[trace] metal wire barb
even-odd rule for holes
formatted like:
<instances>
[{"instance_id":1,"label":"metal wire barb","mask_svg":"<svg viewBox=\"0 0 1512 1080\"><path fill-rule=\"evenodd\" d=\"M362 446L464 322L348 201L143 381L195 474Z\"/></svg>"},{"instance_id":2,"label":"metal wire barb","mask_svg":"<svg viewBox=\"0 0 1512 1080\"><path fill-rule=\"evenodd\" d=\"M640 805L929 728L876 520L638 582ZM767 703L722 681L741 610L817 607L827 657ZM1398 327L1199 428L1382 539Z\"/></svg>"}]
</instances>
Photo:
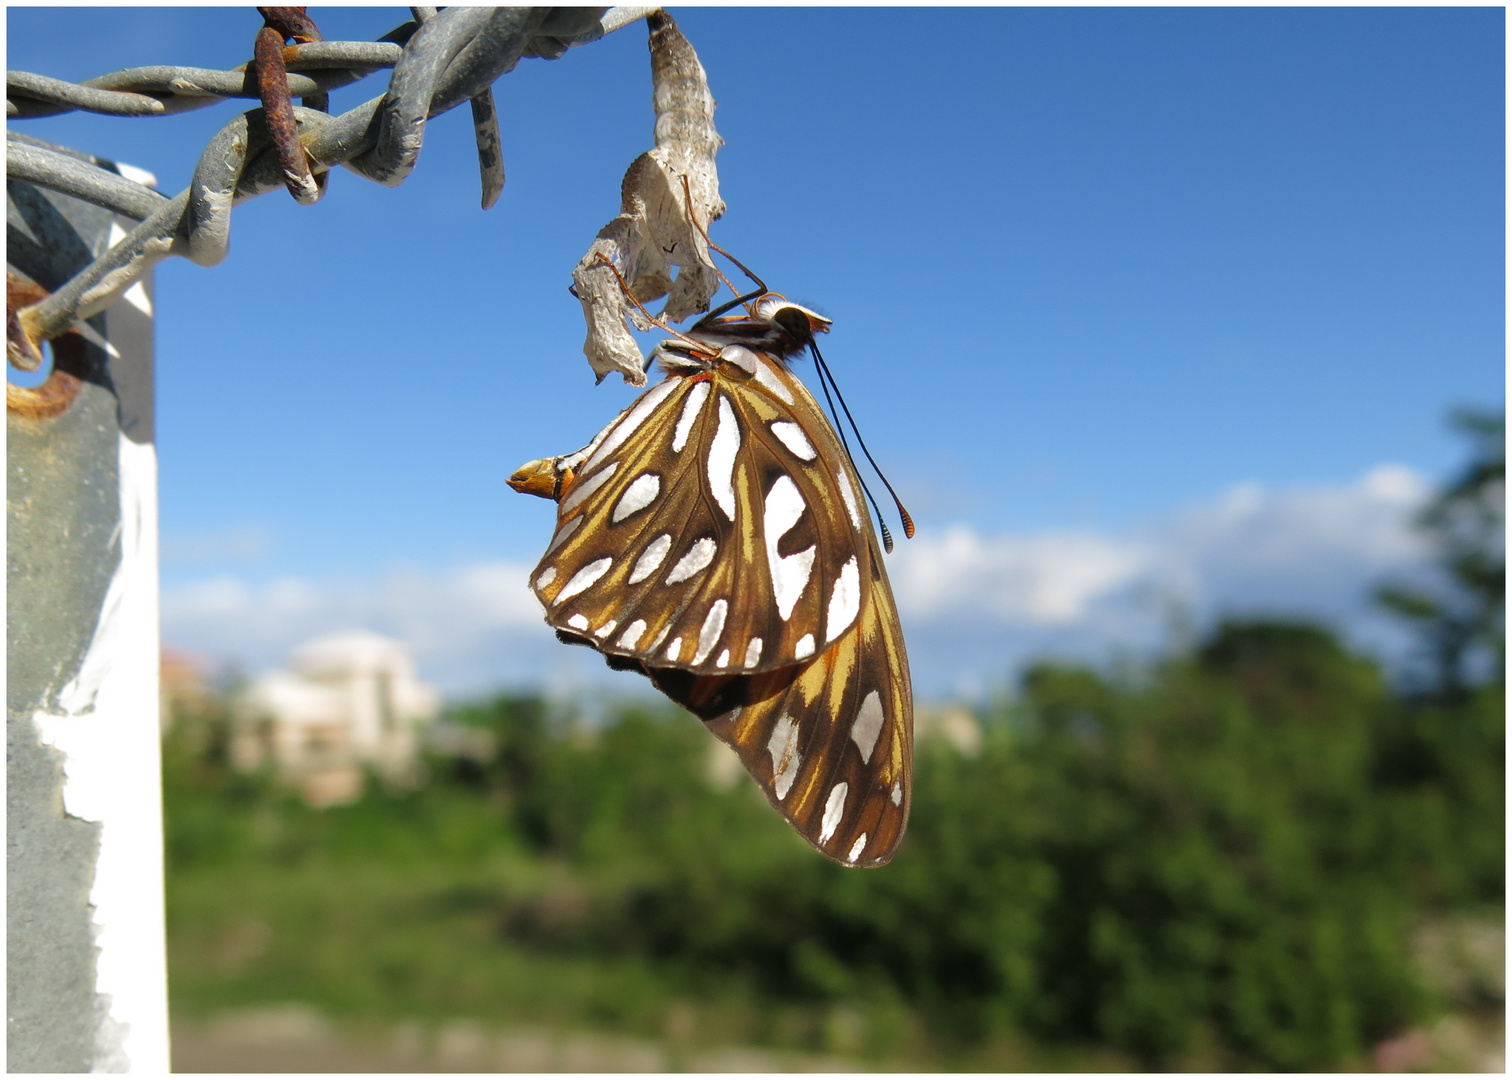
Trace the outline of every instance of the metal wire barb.
<instances>
[{"instance_id":1,"label":"metal wire barb","mask_svg":"<svg viewBox=\"0 0 1512 1080\"><path fill-rule=\"evenodd\" d=\"M316 175L338 164L374 182L396 187L414 170L427 119L471 101L478 138L484 207L491 205L504 181L490 86L524 57L555 59L657 9L649 7L416 8L412 19L375 41L314 41L283 48L288 95L305 103L292 109L300 143ZM92 159L8 130L7 176L85 200L141 221L135 229L44 300L21 309L9 323L8 352L12 365L33 371L41 362L38 344L67 332L80 320L105 308L149 267L167 256L183 256L202 266L216 265L227 254L231 207L286 184L263 107L238 115L212 138L201 155L189 187L170 199ZM25 72L7 72L7 116L15 120L79 110L124 117L166 115L204 107L226 98L261 98L254 63L229 71L176 66L135 67L76 83ZM387 92L335 117L323 110L327 93L386 68L392 69Z\"/></svg>"}]
</instances>

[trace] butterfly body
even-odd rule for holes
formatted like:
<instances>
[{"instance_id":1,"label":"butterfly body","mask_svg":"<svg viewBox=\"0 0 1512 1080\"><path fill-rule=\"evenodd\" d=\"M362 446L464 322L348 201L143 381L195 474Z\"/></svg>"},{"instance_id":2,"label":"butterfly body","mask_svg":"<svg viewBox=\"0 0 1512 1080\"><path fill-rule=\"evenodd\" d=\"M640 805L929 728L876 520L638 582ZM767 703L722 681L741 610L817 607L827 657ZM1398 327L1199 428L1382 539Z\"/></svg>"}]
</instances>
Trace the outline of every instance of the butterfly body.
<instances>
[{"instance_id":1,"label":"butterfly body","mask_svg":"<svg viewBox=\"0 0 1512 1080\"><path fill-rule=\"evenodd\" d=\"M786 363L829 325L822 317L768 293L748 316L704 320L652 352L666 375L577 453L530 463L511 478L511 486L558 502L557 531L530 581L559 637L602 651L612 667L639 670L735 749L774 807L826 856L849 865L879 865L891 857L906 824L912 739L912 705L906 654L880 552L852 462L817 403Z\"/></svg>"}]
</instances>

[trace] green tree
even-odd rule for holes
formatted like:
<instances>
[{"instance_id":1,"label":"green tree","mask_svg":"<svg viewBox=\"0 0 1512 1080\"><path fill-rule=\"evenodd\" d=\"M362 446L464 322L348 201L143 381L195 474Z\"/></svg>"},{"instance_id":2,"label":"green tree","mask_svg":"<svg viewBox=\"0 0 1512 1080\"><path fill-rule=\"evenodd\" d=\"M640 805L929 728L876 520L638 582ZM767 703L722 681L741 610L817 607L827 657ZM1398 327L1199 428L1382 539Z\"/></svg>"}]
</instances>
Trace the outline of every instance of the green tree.
<instances>
[{"instance_id":1,"label":"green tree","mask_svg":"<svg viewBox=\"0 0 1512 1080\"><path fill-rule=\"evenodd\" d=\"M1021 749L1033 787L1026 797L1047 823L1038 848L1055 873L1056 891L1044 906L1037 957L1039 993L1031 1024L1044 1035L1126 1046L1152 1068L1170 1063L1210 1031L1238 1064L1294 1069L1340 1062L1411 1018L1420 1005L1406 950L1407 902L1374 870L1381 838L1372 815L1371 734L1390 695L1378 671L1317 626L1275 622L1230 622L1218 628L1190 659L1174 660L1141 684L1117 685L1085 670L1043 666L1027 674L1022 709L1028 729Z\"/></svg>"},{"instance_id":2,"label":"green tree","mask_svg":"<svg viewBox=\"0 0 1512 1080\"><path fill-rule=\"evenodd\" d=\"M1472 441L1471 460L1442 488L1415 521L1432 546L1442 581L1435 587L1388 584L1376 591L1381 604L1419 627L1433 666L1433 692L1450 699L1465 696L1473 680L1470 668L1477 660L1491 669L1493 681L1504 682L1505 550L1505 416L1463 409L1452 416L1451 423Z\"/></svg>"},{"instance_id":3,"label":"green tree","mask_svg":"<svg viewBox=\"0 0 1512 1080\"><path fill-rule=\"evenodd\" d=\"M1417 628L1431 663L1427 692L1410 695L1399 703L1378 739L1376 774L1382 793L1381 815L1390 818L1397 842L1389 854L1391 869L1427 911L1505 902L1505 569L1504 536L1505 468L1504 416L1461 409L1451 421L1472 443L1468 462L1442 486L1416 520L1432 547L1439 580L1424 586L1385 585L1376 593L1381 602Z\"/></svg>"}]
</instances>

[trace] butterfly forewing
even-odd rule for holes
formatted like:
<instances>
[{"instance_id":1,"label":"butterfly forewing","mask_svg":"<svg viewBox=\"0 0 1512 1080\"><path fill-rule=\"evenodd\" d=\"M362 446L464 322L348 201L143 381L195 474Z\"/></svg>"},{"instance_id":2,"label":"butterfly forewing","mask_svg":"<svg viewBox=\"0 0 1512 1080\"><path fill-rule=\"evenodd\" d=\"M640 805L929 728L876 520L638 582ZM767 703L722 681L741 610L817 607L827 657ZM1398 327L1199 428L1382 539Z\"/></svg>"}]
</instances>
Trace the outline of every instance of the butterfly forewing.
<instances>
[{"instance_id":1,"label":"butterfly forewing","mask_svg":"<svg viewBox=\"0 0 1512 1080\"><path fill-rule=\"evenodd\" d=\"M852 467L810 394L780 360L748 353L757 375L727 366L691 377L676 374L649 390L600 436L560 498L557 534L531 580L554 628L589 641L608 654L705 674L768 671L814 658L852 629L872 588L871 532Z\"/></svg>"}]
</instances>

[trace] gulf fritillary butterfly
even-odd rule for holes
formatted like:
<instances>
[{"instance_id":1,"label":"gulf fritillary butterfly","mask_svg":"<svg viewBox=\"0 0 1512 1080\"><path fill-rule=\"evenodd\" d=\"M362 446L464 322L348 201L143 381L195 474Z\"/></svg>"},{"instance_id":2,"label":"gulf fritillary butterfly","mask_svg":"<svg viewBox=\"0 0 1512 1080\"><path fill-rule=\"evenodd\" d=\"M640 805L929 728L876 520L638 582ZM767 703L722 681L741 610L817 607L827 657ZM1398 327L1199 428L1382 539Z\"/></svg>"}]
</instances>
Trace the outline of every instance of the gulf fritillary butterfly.
<instances>
[{"instance_id":1,"label":"gulf fritillary butterfly","mask_svg":"<svg viewBox=\"0 0 1512 1080\"><path fill-rule=\"evenodd\" d=\"M557 529L530 581L560 639L596 649L617 669L639 671L733 748L772 806L819 852L848 867L875 867L890 861L905 831L911 799L912 695L904 641L879 546L847 446L787 362L807 348L822 366L814 338L830 321L761 288L743 316L713 314L652 350L667 378L646 391L578 453L527 463L508 481L514 489L557 501Z\"/></svg>"}]
</instances>

